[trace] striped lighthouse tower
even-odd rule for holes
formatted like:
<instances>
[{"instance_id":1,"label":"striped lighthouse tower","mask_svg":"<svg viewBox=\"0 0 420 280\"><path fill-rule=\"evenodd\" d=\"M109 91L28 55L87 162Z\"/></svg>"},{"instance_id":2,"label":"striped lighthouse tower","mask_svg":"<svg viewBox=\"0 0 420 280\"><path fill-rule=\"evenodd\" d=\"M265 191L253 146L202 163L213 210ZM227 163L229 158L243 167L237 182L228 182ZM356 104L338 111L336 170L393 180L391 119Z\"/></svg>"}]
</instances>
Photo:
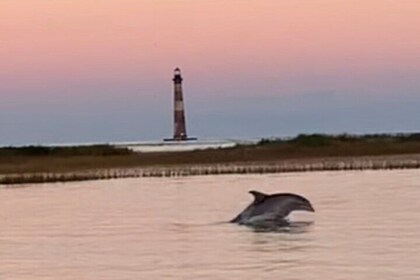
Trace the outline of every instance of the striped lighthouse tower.
<instances>
[{"instance_id":1,"label":"striped lighthouse tower","mask_svg":"<svg viewBox=\"0 0 420 280\"><path fill-rule=\"evenodd\" d=\"M188 138L186 130L185 113L185 109L183 97L182 84L183 79L182 78L180 69L176 68L174 71L174 76L173 80L174 84L174 132L173 139L167 139L170 140L179 141L192 140L196 140L196 138Z\"/></svg>"}]
</instances>

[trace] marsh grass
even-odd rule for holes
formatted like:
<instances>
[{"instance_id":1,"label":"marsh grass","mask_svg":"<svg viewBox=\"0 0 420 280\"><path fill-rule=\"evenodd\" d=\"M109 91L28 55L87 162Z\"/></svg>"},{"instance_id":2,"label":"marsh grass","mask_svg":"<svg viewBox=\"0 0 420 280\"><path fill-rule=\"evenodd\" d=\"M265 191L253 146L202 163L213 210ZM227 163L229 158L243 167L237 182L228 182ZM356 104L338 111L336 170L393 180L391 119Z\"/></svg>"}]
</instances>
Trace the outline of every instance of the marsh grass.
<instances>
[{"instance_id":1,"label":"marsh grass","mask_svg":"<svg viewBox=\"0 0 420 280\"><path fill-rule=\"evenodd\" d=\"M377 156L349 157L298 159L269 162L247 163L211 164L187 165L181 165L146 167L99 169L92 171L77 171L61 173L60 172L50 173L33 173L11 174L0 176L0 184L10 185L34 183L61 182L65 182L89 180L97 180L123 178L144 177L172 177L235 174L261 174L291 172L330 171L390 169L403 169L420 168L420 154L414 155L399 155Z\"/></svg>"},{"instance_id":2,"label":"marsh grass","mask_svg":"<svg viewBox=\"0 0 420 280\"><path fill-rule=\"evenodd\" d=\"M418 168L417 158L406 156L402 158L388 157L381 161L372 162L369 158L358 161L354 159L369 156L376 156L375 160L383 156L420 154L420 134L372 135L357 136L344 134L335 136L319 134L300 135L292 139L264 139L255 145L240 145L233 148L223 149L214 149L184 152L134 153L127 149L104 145L100 146L70 147L46 147L0 148L0 183L5 184L25 182L77 181L91 179L105 179L125 177L207 175L207 174L258 173L321 170L399 168Z\"/></svg>"}]
</instances>

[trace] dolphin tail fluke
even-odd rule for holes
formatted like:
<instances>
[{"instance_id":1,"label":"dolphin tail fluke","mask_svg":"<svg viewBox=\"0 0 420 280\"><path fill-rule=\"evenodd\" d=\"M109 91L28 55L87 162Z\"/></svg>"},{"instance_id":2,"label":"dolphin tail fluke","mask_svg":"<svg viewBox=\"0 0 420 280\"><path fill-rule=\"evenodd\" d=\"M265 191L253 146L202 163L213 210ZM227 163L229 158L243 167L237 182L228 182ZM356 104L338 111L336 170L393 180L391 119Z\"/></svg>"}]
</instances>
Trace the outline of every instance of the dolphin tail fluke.
<instances>
[{"instance_id":1,"label":"dolphin tail fluke","mask_svg":"<svg viewBox=\"0 0 420 280\"><path fill-rule=\"evenodd\" d=\"M239 222L241 218L241 216L239 215L233 219L228 222L231 223L239 223Z\"/></svg>"}]
</instances>

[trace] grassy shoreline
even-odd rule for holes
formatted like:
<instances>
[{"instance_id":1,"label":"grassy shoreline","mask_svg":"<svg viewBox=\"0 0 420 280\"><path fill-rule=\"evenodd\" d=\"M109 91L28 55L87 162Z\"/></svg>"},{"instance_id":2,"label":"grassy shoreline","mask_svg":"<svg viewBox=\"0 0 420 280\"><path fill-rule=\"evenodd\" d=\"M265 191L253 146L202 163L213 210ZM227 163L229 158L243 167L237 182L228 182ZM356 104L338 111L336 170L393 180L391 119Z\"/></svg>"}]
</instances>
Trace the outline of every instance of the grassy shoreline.
<instances>
[{"instance_id":1,"label":"grassy shoreline","mask_svg":"<svg viewBox=\"0 0 420 280\"><path fill-rule=\"evenodd\" d=\"M168 166L140 167L102 169L67 172L59 172L27 173L0 175L0 184L9 185L62 182L66 182L92 180L99 180L125 178L156 177L174 177L237 174L262 174L277 173L300 172L325 171L368 170L399 169L415 169L420 168L420 154L412 154L409 155L366 156L342 158L342 157L288 160L273 162L209 164Z\"/></svg>"},{"instance_id":2,"label":"grassy shoreline","mask_svg":"<svg viewBox=\"0 0 420 280\"><path fill-rule=\"evenodd\" d=\"M136 154L126 149L103 145L99 146L73 147L42 147L0 148L0 184L18 184L75 181L134 177L156 177L228 174L269 173L308 171L339 170L389 169L402 168L420 168L420 134L374 135L355 136L347 135L327 136L329 135L312 134L314 135L301 135L292 139L266 139L255 145L238 146L234 148L184 152L156 153L144 153Z\"/></svg>"}]
</instances>

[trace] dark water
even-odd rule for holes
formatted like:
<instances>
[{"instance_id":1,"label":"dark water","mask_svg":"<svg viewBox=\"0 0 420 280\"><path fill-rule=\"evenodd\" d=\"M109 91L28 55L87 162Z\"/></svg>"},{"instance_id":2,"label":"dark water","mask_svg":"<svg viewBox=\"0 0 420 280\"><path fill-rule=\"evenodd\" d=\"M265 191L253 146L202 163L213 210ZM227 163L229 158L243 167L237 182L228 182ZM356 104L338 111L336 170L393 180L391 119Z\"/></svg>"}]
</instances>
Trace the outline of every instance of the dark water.
<instances>
[{"instance_id":1,"label":"dark water","mask_svg":"<svg viewBox=\"0 0 420 280\"><path fill-rule=\"evenodd\" d=\"M120 180L28 186L24 188L0 188L0 279L221 279L408 279L420 279L420 170L405 171L382 171L303 173L271 175L219 176L181 178L128 179ZM296 192L309 198L316 209L315 224L297 233L278 233L256 232L250 229L226 223L253 199L247 192L250 188L268 192Z\"/></svg>"}]
</instances>

